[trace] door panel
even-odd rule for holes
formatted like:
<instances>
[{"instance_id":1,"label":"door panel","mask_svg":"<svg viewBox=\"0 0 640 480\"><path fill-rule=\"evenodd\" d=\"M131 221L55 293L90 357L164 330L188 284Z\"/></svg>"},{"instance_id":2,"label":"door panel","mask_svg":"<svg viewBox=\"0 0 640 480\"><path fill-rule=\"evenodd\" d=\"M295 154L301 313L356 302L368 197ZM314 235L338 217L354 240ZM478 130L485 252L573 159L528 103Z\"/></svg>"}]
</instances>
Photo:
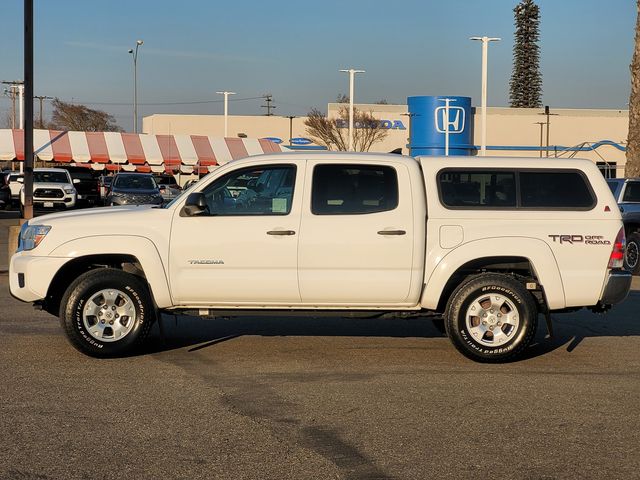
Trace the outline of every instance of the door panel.
<instances>
[{"instance_id":1,"label":"door panel","mask_svg":"<svg viewBox=\"0 0 640 480\"><path fill-rule=\"evenodd\" d=\"M305 212L302 219L299 252L299 275L302 303L356 305L377 305L401 303L406 300L410 290L414 241L413 209L408 171L402 164L392 167L350 164L324 166L321 162L308 161L305 185Z\"/></svg>"},{"instance_id":2,"label":"door panel","mask_svg":"<svg viewBox=\"0 0 640 480\"><path fill-rule=\"evenodd\" d=\"M297 274L297 255L299 232L301 196L294 187L297 178L304 179L304 164L253 167L228 173L203 188L208 206L208 214L190 217L181 216L177 211L173 221L170 251L170 279L174 303L183 305L244 304L288 304L300 302Z\"/></svg>"}]
</instances>

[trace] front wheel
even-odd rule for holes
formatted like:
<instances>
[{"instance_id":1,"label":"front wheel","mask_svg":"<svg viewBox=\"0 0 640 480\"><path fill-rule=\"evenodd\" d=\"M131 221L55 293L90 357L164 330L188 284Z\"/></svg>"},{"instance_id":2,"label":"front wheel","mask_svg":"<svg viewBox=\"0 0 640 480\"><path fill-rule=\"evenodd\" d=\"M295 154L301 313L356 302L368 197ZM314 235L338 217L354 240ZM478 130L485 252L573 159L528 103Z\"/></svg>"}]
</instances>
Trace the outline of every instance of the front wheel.
<instances>
[{"instance_id":1,"label":"front wheel","mask_svg":"<svg viewBox=\"0 0 640 480\"><path fill-rule=\"evenodd\" d=\"M514 359L531 343L537 329L537 307L531 294L514 278L506 275L486 273L471 278L458 287L449 300L445 313L445 327L450 340L459 351L470 359L481 362L502 362Z\"/></svg>"},{"instance_id":2,"label":"front wheel","mask_svg":"<svg viewBox=\"0 0 640 480\"><path fill-rule=\"evenodd\" d=\"M60 321L68 339L75 348L85 354L96 357L109 357L130 354L147 335L154 320L153 304L147 286L140 278L120 270L108 268L100 268L84 273L71 284L63 296L60 306Z\"/></svg>"},{"instance_id":3,"label":"front wheel","mask_svg":"<svg viewBox=\"0 0 640 480\"><path fill-rule=\"evenodd\" d=\"M624 268L634 275L640 274L640 234L636 232L630 234L627 239L624 257Z\"/></svg>"}]
</instances>

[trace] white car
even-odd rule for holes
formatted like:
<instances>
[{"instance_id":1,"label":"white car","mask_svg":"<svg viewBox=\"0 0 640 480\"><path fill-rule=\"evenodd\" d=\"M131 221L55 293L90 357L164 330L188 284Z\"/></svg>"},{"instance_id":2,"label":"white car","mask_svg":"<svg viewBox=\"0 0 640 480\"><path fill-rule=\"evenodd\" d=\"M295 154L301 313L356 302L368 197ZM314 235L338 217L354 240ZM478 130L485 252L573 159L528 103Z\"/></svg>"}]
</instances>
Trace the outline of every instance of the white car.
<instances>
[{"instance_id":1,"label":"white car","mask_svg":"<svg viewBox=\"0 0 640 480\"><path fill-rule=\"evenodd\" d=\"M64 169L54 168L35 168L33 174L33 204L34 208L45 209L69 209L75 207L77 199L77 193L70 175L68 171ZM21 211L24 207L25 203L24 186L20 191L20 203Z\"/></svg>"}]
</instances>

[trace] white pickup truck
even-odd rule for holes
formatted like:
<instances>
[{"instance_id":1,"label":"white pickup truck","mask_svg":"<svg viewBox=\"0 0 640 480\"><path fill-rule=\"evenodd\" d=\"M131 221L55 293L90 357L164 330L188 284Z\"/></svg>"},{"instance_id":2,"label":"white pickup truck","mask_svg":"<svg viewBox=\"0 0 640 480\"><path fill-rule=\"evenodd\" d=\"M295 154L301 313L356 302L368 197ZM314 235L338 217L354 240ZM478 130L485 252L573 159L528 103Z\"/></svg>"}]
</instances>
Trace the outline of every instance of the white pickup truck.
<instances>
[{"instance_id":1,"label":"white pickup truck","mask_svg":"<svg viewBox=\"0 0 640 480\"><path fill-rule=\"evenodd\" d=\"M632 277L622 269L625 242L620 213L604 179L593 162L581 160L471 157L413 158L396 155L328 153L287 153L252 157L223 165L165 207L129 206L52 214L31 220L22 227L18 251L10 261L10 287L12 295L58 316L72 346L87 354L100 357L128 354L146 335L161 312L227 316L269 311L277 315L330 311L336 314L412 316L441 311L449 338L460 352L477 361L500 362L522 354L535 334L539 314L544 314L551 329L549 312L586 307L602 311L627 297ZM231 194L240 184L244 188L239 195Z\"/></svg>"}]
</instances>

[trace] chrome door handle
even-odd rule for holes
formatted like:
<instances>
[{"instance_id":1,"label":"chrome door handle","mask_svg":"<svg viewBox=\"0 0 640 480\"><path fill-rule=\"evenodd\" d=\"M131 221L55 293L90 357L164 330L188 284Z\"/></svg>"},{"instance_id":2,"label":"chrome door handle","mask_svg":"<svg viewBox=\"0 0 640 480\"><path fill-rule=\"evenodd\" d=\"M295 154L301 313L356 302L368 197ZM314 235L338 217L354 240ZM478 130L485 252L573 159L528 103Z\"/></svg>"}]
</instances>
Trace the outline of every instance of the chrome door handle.
<instances>
[{"instance_id":1,"label":"chrome door handle","mask_svg":"<svg viewBox=\"0 0 640 480\"><path fill-rule=\"evenodd\" d=\"M376 232L380 235L405 235L406 233L406 231L402 230L383 230Z\"/></svg>"},{"instance_id":2,"label":"chrome door handle","mask_svg":"<svg viewBox=\"0 0 640 480\"><path fill-rule=\"evenodd\" d=\"M296 232L292 230L273 230L271 231L267 231L268 236L269 235L282 236L286 236L295 235Z\"/></svg>"}]
</instances>

